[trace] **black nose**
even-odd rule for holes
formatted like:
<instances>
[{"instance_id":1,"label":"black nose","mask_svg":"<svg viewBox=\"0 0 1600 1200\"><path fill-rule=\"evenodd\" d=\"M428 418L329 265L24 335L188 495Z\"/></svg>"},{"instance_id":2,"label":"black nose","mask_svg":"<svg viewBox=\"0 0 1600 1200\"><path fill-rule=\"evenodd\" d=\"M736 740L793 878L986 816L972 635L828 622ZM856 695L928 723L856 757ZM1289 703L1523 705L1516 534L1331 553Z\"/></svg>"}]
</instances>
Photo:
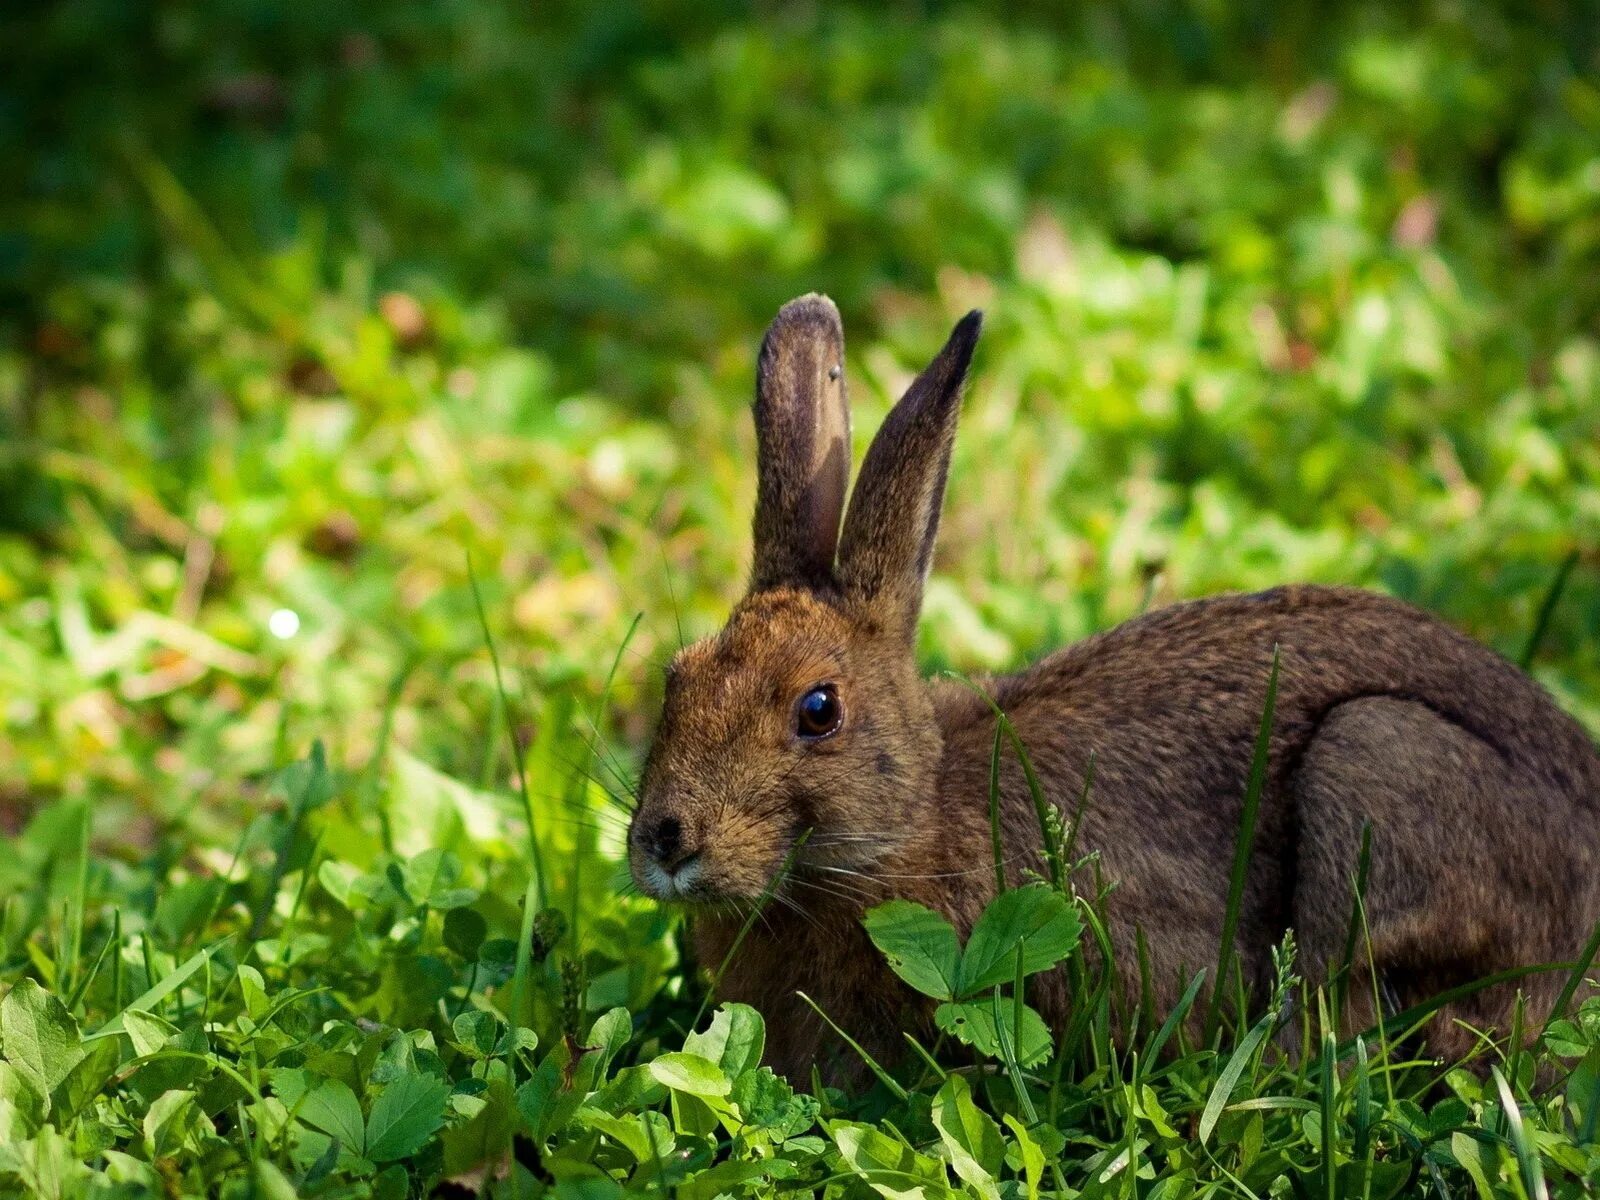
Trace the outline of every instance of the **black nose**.
<instances>
[{"instance_id":1,"label":"black nose","mask_svg":"<svg viewBox=\"0 0 1600 1200\"><path fill-rule=\"evenodd\" d=\"M683 831L681 823L677 817L668 815L660 818L646 837L646 847L652 855L665 866L675 865L683 856Z\"/></svg>"}]
</instances>

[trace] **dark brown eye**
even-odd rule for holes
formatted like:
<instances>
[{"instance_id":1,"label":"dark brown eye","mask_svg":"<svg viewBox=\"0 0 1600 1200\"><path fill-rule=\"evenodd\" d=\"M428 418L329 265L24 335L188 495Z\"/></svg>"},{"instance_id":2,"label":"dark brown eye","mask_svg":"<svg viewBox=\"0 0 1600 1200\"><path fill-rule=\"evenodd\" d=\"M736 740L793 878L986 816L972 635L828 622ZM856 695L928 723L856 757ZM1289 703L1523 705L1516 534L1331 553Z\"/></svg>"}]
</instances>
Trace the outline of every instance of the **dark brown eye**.
<instances>
[{"instance_id":1,"label":"dark brown eye","mask_svg":"<svg viewBox=\"0 0 1600 1200\"><path fill-rule=\"evenodd\" d=\"M800 737L808 739L821 739L837 732L843 721L843 707L833 684L824 684L811 689L799 701L796 718L797 732Z\"/></svg>"}]
</instances>

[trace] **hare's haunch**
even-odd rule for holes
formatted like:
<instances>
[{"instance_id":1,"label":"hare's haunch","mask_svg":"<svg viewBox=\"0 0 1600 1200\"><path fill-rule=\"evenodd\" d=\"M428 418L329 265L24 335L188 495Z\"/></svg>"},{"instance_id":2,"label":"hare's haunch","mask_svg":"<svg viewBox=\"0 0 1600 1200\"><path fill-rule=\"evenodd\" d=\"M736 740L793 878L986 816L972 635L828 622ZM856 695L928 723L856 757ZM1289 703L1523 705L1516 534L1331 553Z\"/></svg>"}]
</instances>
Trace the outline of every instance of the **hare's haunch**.
<instances>
[{"instance_id":1,"label":"hare's haunch","mask_svg":"<svg viewBox=\"0 0 1600 1200\"><path fill-rule=\"evenodd\" d=\"M1139 995L1136 931L1143 931L1159 1002L1172 1004L1187 972L1216 963L1237 829L1275 646L1282 657L1266 784L1237 934L1249 982L1265 981L1272 948L1292 926L1301 942L1301 967L1315 980L1344 953L1364 823L1373 829L1365 911L1374 963L1402 1005L1512 966L1573 959L1600 914L1600 758L1588 737L1531 679L1494 653L1412 607L1365 591L1298 586L1174 605L1087 640L985 687L1017 729L1051 801L1071 813L1093 756L1093 791L1077 839L1116 884L1106 914L1129 995ZM890 413L869 448L846 507L850 442L839 315L826 297L806 296L781 309L760 350L755 407L759 480L751 587L719 635L682 650L670 668L661 724L647 760L629 842L632 870L647 894L692 902L702 961L721 963L748 910L790 864L721 983L724 996L753 1003L767 1015L769 1059L781 1070L805 1073L824 1048L823 1025L795 993L802 990L871 1051L892 1054L928 1020L924 1008L887 968L859 923L863 909L895 895L922 902L967 929L995 892L988 791L994 719L989 702L957 685L922 679L913 642L966 375L981 321L971 313ZM1008 757L1001 775L1003 842L1012 879L1039 865L1041 831L1018 761ZM1458 1004L1430 1027L1431 1049L1449 1057L1471 1045L1461 1023L1506 1029L1515 992L1503 985ZM1047 974L1030 994L1052 1023L1065 1021L1066 994ZM1559 974L1524 979L1537 1018L1562 984ZM1370 987L1352 987L1351 1025L1371 1019Z\"/></svg>"}]
</instances>

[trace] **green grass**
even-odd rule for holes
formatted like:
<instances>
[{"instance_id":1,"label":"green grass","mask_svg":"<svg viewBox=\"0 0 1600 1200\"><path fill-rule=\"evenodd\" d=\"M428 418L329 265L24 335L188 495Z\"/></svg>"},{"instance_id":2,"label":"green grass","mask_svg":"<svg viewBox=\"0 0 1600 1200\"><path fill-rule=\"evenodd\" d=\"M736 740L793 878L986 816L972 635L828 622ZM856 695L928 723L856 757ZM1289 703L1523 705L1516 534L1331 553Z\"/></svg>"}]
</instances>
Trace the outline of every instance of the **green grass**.
<instances>
[{"instance_id":1,"label":"green grass","mask_svg":"<svg viewBox=\"0 0 1600 1200\"><path fill-rule=\"evenodd\" d=\"M667 655L717 626L747 572L753 441L747 408L759 331L784 298L822 288L843 308L858 448L957 314L987 310L920 639L929 673L996 671L1176 598L1302 579L1374 586L1425 606L1526 664L1572 713L1600 730L1600 158L1600 17L1592 6L1341 3L1310 11L1128 0L1078 13L836 5L753 16L733 4L120 5L74 0L0 16L0 40L29 49L0 89L0 491L0 1195L423 1195L446 1177L476 1193L945 1194L1579 1196L1600 1189L1600 1013L1571 980L1569 1011L1528 1055L1484 1049L1501 1078L1410 1062L1405 1013L1377 1040L1328 1044L1320 1013L1374 983L1358 936L1326 997L1304 993L1286 956L1277 996L1241 1019L1223 961L1166 1014L1119 995L1102 967L1104 880L1074 854L1075 814L1040 807L1051 874L1026 894L1067 902L1082 928L940 1000L979 1046L919 1046L886 1082L843 1095L753 1069L759 1019L706 995L716 965L687 962L681 921L625 890L621 838ZM1038 1061L1017 973L1048 957L1082 1002Z\"/></svg>"}]
</instances>

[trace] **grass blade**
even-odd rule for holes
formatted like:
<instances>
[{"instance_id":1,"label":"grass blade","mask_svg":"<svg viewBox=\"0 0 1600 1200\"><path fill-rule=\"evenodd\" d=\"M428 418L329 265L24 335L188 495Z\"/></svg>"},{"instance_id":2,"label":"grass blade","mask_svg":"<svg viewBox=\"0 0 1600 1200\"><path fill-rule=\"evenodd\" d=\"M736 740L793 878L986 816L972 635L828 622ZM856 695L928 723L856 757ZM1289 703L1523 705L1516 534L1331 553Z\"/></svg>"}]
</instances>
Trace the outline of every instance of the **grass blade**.
<instances>
[{"instance_id":1,"label":"grass blade","mask_svg":"<svg viewBox=\"0 0 1600 1200\"><path fill-rule=\"evenodd\" d=\"M1542 600L1534 624L1519 660L1519 664L1525 671L1530 667L1537 654L1571 574L1579 559L1579 551L1574 549L1564 558Z\"/></svg>"},{"instance_id":2,"label":"grass blade","mask_svg":"<svg viewBox=\"0 0 1600 1200\"><path fill-rule=\"evenodd\" d=\"M1540 1159L1526 1128L1521 1111L1506 1079L1496 1065L1491 1071L1502 1105L1523 1188L1529 1200L1550 1200Z\"/></svg>"},{"instance_id":3,"label":"grass blade","mask_svg":"<svg viewBox=\"0 0 1600 1200\"><path fill-rule=\"evenodd\" d=\"M1583 982L1600 951L1600 921L1597 922L1578 960L1553 1006L1547 1020L1545 1028L1552 1022L1564 1016L1576 993Z\"/></svg>"},{"instance_id":4,"label":"grass blade","mask_svg":"<svg viewBox=\"0 0 1600 1200\"><path fill-rule=\"evenodd\" d=\"M121 1032L123 1015L130 1010L154 1012L156 1006L177 990L208 963L210 959L233 940L231 935L193 955L181 965L125 1006L86 1040Z\"/></svg>"},{"instance_id":5,"label":"grass blade","mask_svg":"<svg viewBox=\"0 0 1600 1200\"><path fill-rule=\"evenodd\" d=\"M1269 1013L1254 1025L1236 1049L1218 1078L1203 1109L1197 1132L1199 1142L1203 1145L1208 1141L1242 1075L1254 1056L1256 1049L1267 1035L1275 1018L1275 1014Z\"/></svg>"},{"instance_id":6,"label":"grass blade","mask_svg":"<svg viewBox=\"0 0 1600 1200\"><path fill-rule=\"evenodd\" d=\"M1268 679L1265 698L1241 812L1217 963L1210 1007L1205 1025L1204 1042L1209 1045L1215 1037L1221 1016L1222 998L1233 969L1234 947L1248 868L1252 855L1258 811L1265 782L1269 748L1280 670L1280 651L1275 645Z\"/></svg>"},{"instance_id":7,"label":"grass blade","mask_svg":"<svg viewBox=\"0 0 1600 1200\"><path fill-rule=\"evenodd\" d=\"M506 732L527 823L530 858L533 869L538 910L543 910L548 902L548 885L522 753L512 721L506 720ZM487 617L470 552L466 557L468 579L485 644L490 656L496 690L501 704L509 716L511 710L503 682L499 658Z\"/></svg>"},{"instance_id":8,"label":"grass blade","mask_svg":"<svg viewBox=\"0 0 1600 1200\"><path fill-rule=\"evenodd\" d=\"M1155 1060L1192 1008L1208 973L1202 968L1193 978L1180 999L1144 1051L1143 1061L1147 1064Z\"/></svg>"}]
</instances>

